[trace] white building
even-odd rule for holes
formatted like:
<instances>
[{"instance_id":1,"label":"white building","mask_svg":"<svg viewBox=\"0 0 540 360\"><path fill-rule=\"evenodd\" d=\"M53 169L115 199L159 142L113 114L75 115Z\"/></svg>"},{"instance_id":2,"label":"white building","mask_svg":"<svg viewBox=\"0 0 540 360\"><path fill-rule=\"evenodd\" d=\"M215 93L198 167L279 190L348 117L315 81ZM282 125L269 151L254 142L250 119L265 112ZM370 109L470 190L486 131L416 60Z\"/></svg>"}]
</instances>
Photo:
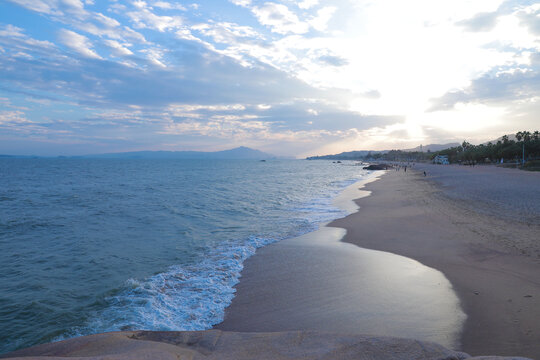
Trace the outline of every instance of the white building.
<instances>
[{"instance_id":1,"label":"white building","mask_svg":"<svg viewBox=\"0 0 540 360\"><path fill-rule=\"evenodd\" d=\"M433 164L437 164L448 165L449 163L448 156L446 155L437 155L433 160Z\"/></svg>"}]
</instances>

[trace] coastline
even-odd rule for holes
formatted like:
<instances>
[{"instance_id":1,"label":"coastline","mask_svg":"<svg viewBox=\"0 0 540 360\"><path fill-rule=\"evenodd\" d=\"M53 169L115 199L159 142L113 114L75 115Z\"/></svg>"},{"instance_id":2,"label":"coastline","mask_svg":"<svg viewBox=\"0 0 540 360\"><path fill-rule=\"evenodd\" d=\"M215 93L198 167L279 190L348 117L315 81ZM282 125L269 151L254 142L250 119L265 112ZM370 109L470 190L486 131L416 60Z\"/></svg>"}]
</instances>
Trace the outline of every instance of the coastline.
<instances>
[{"instance_id":1,"label":"coastline","mask_svg":"<svg viewBox=\"0 0 540 360\"><path fill-rule=\"evenodd\" d=\"M44 344L2 355L0 357L35 357L57 359L69 357L90 358L108 356L117 359L200 357L225 359L280 358L347 359L360 357L368 359L442 358L471 359L468 355L497 355L477 359L501 359L506 355L537 358L537 329L539 285L534 279L539 273L540 261L531 257L537 247L533 246L523 250L523 246L538 229L533 223L524 231L522 225L490 218L464 203L446 196L440 187L410 169L407 173L390 171L376 181L366 180L361 191L353 185L334 200L358 212L320 227L318 231L263 247L246 262L233 304L226 311L226 320L211 330L179 332L171 331L135 331L106 333L74 338L56 343ZM393 317L396 322L387 324L390 329L402 326L410 331L410 336L393 337L372 335L380 332L366 316L358 316L357 309L372 298L378 299L360 280L363 271L372 270L383 275L375 280L376 288L385 288L396 299ZM463 332L461 322L448 322L446 332L436 333L441 319L427 317L420 329L402 322L404 312L398 307L404 304L420 310L413 316L424 316L437 292L456 301L431 304L436 316L444 308L458 310L463 306L468 315ZM504 235L493 240L492 235L504 228L522 240L516 247L509 246ZM399 286L421 295L415 299L403 298ZM460 316L460 311L449 311L441 320L452 320ZM389 279L404 271L410 271L389 286L383 284ZM384 311L371 314L374 319L387 316ZM500 302L510 292L514 297L511 302ZM312 299L304 298L314 290L319 295ZM313 322L302 331L294 331L309 321ZM409 289L423 280L429 279L416 289ZM396 262L406 264L401 268L394 268ZM426 334L442 346L425 339ZM485 229L499 224L488 233ZM429 268L412 258L434 267ZM424 299L426 289L432 292Z\"/></svg>"},{"instance_id":2,"label":"coastline","mask_svg":"<svg viewBox=\"0 0 540 360\"><path fill-rule=\"evenodd\" d=\"M236 285L236 295L231 304L225 311L225 320L212 328L220 330L247 332L314 331L398 337L437 342L449 348L458 348L460 333L465 317L450 283L440 272L411 259L391 253L371 250L341 241L348 229L321 224L320 228L313 232L266 246L245 262L240 283ZM379 177L362 180L345 189L334 201L335 206L348 209L354 215L359 206L353 199L372 197L363 186L381 181Z\"/></svg>"},{"instance_id":3,"label":"coastline","mask_svg":"<svg viewBox=\"0 0 540 360\"><path fill-rule=\"evenodd\" d=\"M343 228L347 232L340 242L353 244L361 248L383 251L405 256L442 272L451 283L467 316L456 350L464 351L473 355L486 354L517 356L540 357L540 290L540 262L529 255L536 252L530 247L539 226L532 224L525 225L497 218L475 208L473 203L448 197L442 186L424 178L421 172L410 170L406 173L391 171L376 181L368 183L363 190L371 192L370 196L357 199L358 211L344 218L335 220L324 228ZM287 254L283 241L259 250L256 255L247 261L233 303L226 309L225 320L213 328L231 331L278 331L302 328L302 317L295 313L299 311L305 316L316 318L321 314L308 307L315 305L308 303L290 308L292 299L286 296L291 289L280 288L288 278L283 277L276 283L265 275L282 264L282 256ZM320 330L335 331L334 324L327 320L311 326ZM283 273L293 274L298 269L305 269L306 263L295 263ZM312 284L294 282L303 289L294 291L305 293ZM271 289L263 296L252 296L263 286ZM332 281L352 281L346 275ZM356 330L342 324L342 332ZM282 247L281 255L272 248ZM517 172L514 176L529 176ZM326 300L331 303L336 300L331 297ZM276 318L284 321L272 322ZM262 319L254 319L262 314Z\"/></svg>"},{"instance_id":4,"label":"coastline","mask_svg":"<svg viewBox=\"0 0 540 360\"><path fill-rule=\"evenodd\" d=\"M395 253L406 256L441 271L449 279L458 295L467 317L461 337L462 350L472 355L487 354L540 357L540 262L538 257L540 225L516 222L514 214L498 210L497 203L482 203L460 199L448 195L449 188L453 192L465 178L470 192L477 186L482 186L481 182L471 182L469 177L461 176L452 187L445 183L446 188L422 175L422 171L427 170L429 174L438 168L422 165L421 170L390 172L379 181L366 185L373 195L356 201L360 208L357 213L335 221L329 225L347 229L347 233L342 241L355 244L362 247ZM513 179L523 177L538 176L530 173L517 171L511 175ZM446 171L463 171L470 175L471 169L455 167ZM497 176L499 168L485 169ZM511 193L497 201L504 201L513 198ZM491 205L489 213L485 212L487 204ZM500 176L496 181L505 181Z\"/></svg>"}]
</instances>

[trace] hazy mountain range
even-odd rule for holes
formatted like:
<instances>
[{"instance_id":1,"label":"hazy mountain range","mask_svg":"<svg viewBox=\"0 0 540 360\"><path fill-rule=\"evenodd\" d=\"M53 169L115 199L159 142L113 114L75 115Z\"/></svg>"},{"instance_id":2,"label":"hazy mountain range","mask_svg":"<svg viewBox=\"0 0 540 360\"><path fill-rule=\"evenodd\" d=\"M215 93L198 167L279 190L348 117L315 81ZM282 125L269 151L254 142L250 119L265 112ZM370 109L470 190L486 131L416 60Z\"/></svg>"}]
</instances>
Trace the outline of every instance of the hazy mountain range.
<instances>
[{"instance_id":1,"label":"hazy mountain range","mask_svg":"<svg viewBox=\"0 0 540 360\"><path fill-rule=\"evenodd\" d=\"M386 153L391 150L374 151L362 150L355 151L343 152L339 154L307 157L308 160L318 159L337 160L358 160L364 158L367 154ZM438 151L460 145L459 143L449 143L447 144L432 144L419 146L415 148L407 149L401 149L401 151L412 152L421 151L426 152L430 151L431 152Z\"/></svg>"},{"instance_id":2,"label":"hazy mountain range","mask_svg":"<svg viewBox=\"0 0 540 360\"><path fill-rule=\"evenodd\" d=\"M455 147L460 145L460 143L448 143L446 144L437 144L421 145L414 148L408 149L400 149L403 151L411 152L422 151L426 152L428 151L433 152L443 150L448 148Z\"/></svg>"}]
</instances>

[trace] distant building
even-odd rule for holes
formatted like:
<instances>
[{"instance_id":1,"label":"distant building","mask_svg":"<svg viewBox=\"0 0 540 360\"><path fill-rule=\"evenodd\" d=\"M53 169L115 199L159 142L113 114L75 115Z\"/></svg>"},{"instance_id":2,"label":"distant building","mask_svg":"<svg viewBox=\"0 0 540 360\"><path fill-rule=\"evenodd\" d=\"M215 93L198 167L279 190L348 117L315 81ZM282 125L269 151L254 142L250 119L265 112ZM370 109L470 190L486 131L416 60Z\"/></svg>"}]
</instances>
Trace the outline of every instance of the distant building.
<instances>
[{"instance_id":1,"label":"distant building","mask_svg":"<svg viewBox=\"0 0 540 360\"><path fill-rule=\"evenodd\" d=\"M448 156L446 155L438 155L432 160L433 164L437 164L448 165L449 163Z\"/></svg>"}]
</instances>

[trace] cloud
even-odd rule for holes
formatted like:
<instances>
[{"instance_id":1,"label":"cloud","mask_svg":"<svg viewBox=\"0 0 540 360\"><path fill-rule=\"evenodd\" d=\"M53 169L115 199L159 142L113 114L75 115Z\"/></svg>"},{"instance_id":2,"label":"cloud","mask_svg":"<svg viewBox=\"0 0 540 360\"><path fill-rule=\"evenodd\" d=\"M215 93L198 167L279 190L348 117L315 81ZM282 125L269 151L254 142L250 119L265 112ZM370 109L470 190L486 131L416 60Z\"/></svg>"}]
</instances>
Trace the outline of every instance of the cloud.
<instances>
[{"instance_id":1,"label":"cloud","mask_svg":"<svg viewBox=\"0 0 540 360\"><path fill-rule=\"evenodd\" d=\"M29 10L48 15L52 20L68 25L76 30L94 35L124 41L129 40L142 43L146 42L145 37L127 26L121 26L120 22L99 12L92 12L85 9L84 3L78 0L8 0ZM87 5L91 5L91 2L86 2ZM119 6L124 6L119 4L112 4Z\"/></svg>"},{"instance_id":2,"label":"cloud","mask_svg":"<svg viewBox=\"0 0 540 360\"><path fill-rule=\"evenodd\" d=\"M21 111L0 111L0 125L4 126L8 125L24 123L28 123L30 122L27 118L26 120L25 114Z\"/></svg>"},{"instance_id":3,"label":"cloud","mask_svg":"<svg viewBox=\"0 0 540 360\"><path fill-rule=\"evenodd\" d=\"M329 6L318 10L316 15L313 19L309 21L309 24L314 28L319 31L324 31L327 29L328 23L337 9L338 8Z\"/></svg>"},{"instance_id":4,"label":"cloud","mask_svg":"<svg viewBox=\"0 0 540 360\"><path fill-rule=\"evenodd\" d=\"M61 29L58 34L59 41L63 43L67 47L76 52L88 58L99 59L103 59L92 49L93 45L88 38L75 32L65 29Z\"/></svg>"},{"instance_id":5,"label":"cloud","mask_svg":"<svg viewBox=\"0 0 540 360\"><path fill-rule=\"evenodd\" d=\"M349 62L344 58L338 56L332 55L323 55L319 57L318 56L318 60L323 63L327 65L330 65L338 67L347 65Z\"/></svg>"},{"instance_id":6,"label":"cloud","mask_svg":"<svg viewBox=\"0 0 540 360\"><path fill-rule=\"evenodd\" d=\"M259 22L263 25L270 27L272 32L283 34L291 33L298 34L302 34L308 32L309 28L308 24L299 20L299 18L284 5L270 2L266 2L263 6L257 7L253 7L252 10Z\"/></svg>"},{"instance_id":7,"label":"cloud","mask_svg":"<svg viewBox=\"0 0 540 360\"><path fill-rule=\"evenodd\" d=\"M38 50L43 51L48 51L48 49L55 47L53 43L48 41L34 39L24 34L24 30L21 28L8 24L9 25L1 26L0 24L0 44L3 44L13 49L22 50L28 50L32 49L34 51Z\"/></svg>"},{"instance_id":8,"label":"cloud","mask_svg":"<svg viewBox=\"0 0 540 360\"><path fill-rule=\"evenodd\" d=\"M283 149L305 150L328 140L333 145L354 146L370 137L377 141L415 141L422 137L409 129L425 125L433 127L466 109L471 120L477 115L487 120L493 107L523 124L538 115L538 94L539 6L532 1L457 0L447 3L420 1L421 12L413 11L404 1L368 2L341 1L330 3L316 0L276 1L229 0L220 3L204 2L198 8L189 3L169 0L117 0L104 4L91 0L8 0L7 9L12 9L12 3L22 7L13 18L14 25L0 26L0 96L10 100L10 110L24 110L20 116L54 133L60 142L61 131L70 131L70 141L94 142L130 139L130 144L219 144L226 148L228 138ZM432 101L431 113L424 113L429 98L440 95ZM39 104L25 97L50 99ZM36 25L30 28L27 24L35 19ZM23 103L27 109L15 108Z\"/></svg>"},{"instance_id":9,"label":"cloud","mask_svg":"<svg viewBox=\"0 0 540 360\"><path fill-rule=\"evenodd\" d=\"M146 49L140 50L141 53L145 54L150 63L159 67L165 68L168 66L163 62L164 52L164 51L160 49L156 48L148 48Z\"/></svg>"},{"instance_id":10,"label":"cloud","mask_svg":"<svg viewBox=\"0 0 540 360\"><path fill-rule=\"evenodd\" d=\"M110 48L112 53L116 56L121 57L133 55L133 52L127 48L129 45L122 44L117 41L113 40L104 40L103 43Z\"/></svg>"},{"instance_id":11,"label":"cloud","mask_svg":"<svg viewBox=\"0 0 540 360\"><path fill-rule=\"evenodd\" d=\"M517 17L520 19L521 23L528 27L531 32L536 35L540 35L540 4L535 4L535 5L522 9L517 12Z\"/></svg>"},{"instance_id":12,"label":"cloud","mask_svg":"<svg viewBox=\"0 0 540 360\"><path fill-rule=\"evenodd\" d=\"M112 18L106 16L100 13L95 13L94 16L94 18L102 24L110 28L115 28L120 26L122 24L116 20Z\"/></svg>"},{"instance_id":13,"label":"cloud","mask_svg":"<svg viewBox=\"0 0 540 360\"><path fill-rule=\"evenodd\" d=\"M174 10L179 10L186 11L187 9L183 6L181 4L177 4L164 1L156 1L151 4L152 7L156 7L161 9Z\"/></svg>"},{"instance_id":14,"label":"cloud","mask_svg":"<svg viewBox=\"0 0 540 360\"><path fill-rule=\"evenodd\" d=\"M29 10L41 13L53 15L62 15L63 13L67 13L72 16L78 16L78 17L87 15L84 5L80 0L7 0L25 8Z\"/></svg>"},{"instance_id":15,"label":"cloud","mask_svg":"<svg viewBox=\"0 0 540 360\"><path fill-rule=\"evenodd\" d=\"M51 6L51 1L41 0L7 0L18 5L24 7L29 10L38 12L43 13L50 14L54 11L53 10Z\"/></svg>"},{"instance_id":16,"label":"cloud","mask_svg":"<svg viewBox=\"0 0 540 360\"><path fill-rule=\"evenodd\" d=\"M228 0L232 3L239 6L246 7L250 6L251 4L251 0Z\"/></svg>"},{"instance_id":17,"label":"cloud","mask_svg":"<svg viewBox=\"0 0 540 360\"><path fill-rule=\"evenodd\" d=\"M492 30L496 26L498 17L499 16L497 12L484 12L477 14L473 17L469 19L460 21L456 23L458 26L462 26L467 30L473 32L484 32Z\"/></svg>"},{"instance_id":18,"label":"cloud","mask_svg":"<svg viewBox=\"0 0 540 360\"><path fill-rule=\"evenodd\" d=\"M302 9L307 9L311 8L315 6L319 3L319 0L304 0L298 3L298 7Z\"/></svg>"},{"instance_id":19,"label":"cloud","mask_svg":"<svg viewBox=\"0 0 540 360\"><path fill-rule=\"evenodd\" d=\"M494 74L487 74L473 81L471 85L465 89L447 92L446 94L439 98L432 100L433 106L428 111L435 111L452 109L459 103L470 103L495 104L502 105L516 101L538 98L540 95L540 75L538 71L517 68Z\"/></svg>"},{"instance_id":20,"label":"cloud","mask_svg":"<svg viewBox=\"0 0 540 360\"><path fill-rule=\"evenodd\" d=\"M110 61L106 61L94 52L92 45L87 38L68 30L62 30L60 38L65 45L83 56L76 63L66 57L62 57L61 49L42 51L40 47L30 48L26 50L32 55L35 48L40 54L38 63L23 59L11 64L6 56L0 57L0 76L10 91L24 90L66 96L82 104L114 107L135 104L143 106L165 106L172 103L237 103L240 98L243 102L258 104L271 102L288 101L300 94L314 98L323 96L322 92L269 66L260 64L253 68L245 68L232 59L215 53L199 44L183 40L175 40L165 54L172 61L166 65L163 60L164 50L157 49L142 49L147 61L159 66L145 69L132 68ZM144 64L143 60L132 55L129 59ZM11 47L6 47L7 51L11 51Z\"/></svg>"},{"instance_id":21,"label":"cloud","mask_svg":"<svg viewBox=\"0 0 540 360\"><path fill-rule=\"evenodd\" d=\"M139 5L140 9L136 11L131 11L126 14L130 19L133 23L135 28L148 28L156 30L160 32L164 32L167 30L172 30L181 28L183 24L183 19L179 16L162 16L154 14L149 8L143 7L146 5ZM144 1L140 3L145 4Z\"/></svg>"},{"instance_id":22,"label":"cloud","mask_svg":"<svg viewBox=\"0 0 540 360\"><path fill-rule=\"evenodd\" d=\"M240 42L244 42L248 39L262 39L261 35L251 27L247 26L241 26L235 23L223 22L217 23L205 23L192 26L191 29L199 32L205 36L211 37L214 42L227 44L233 46Z\"/></svg>"},{"instance_id":23,"label":"cloud","mask_svg":"<svg viewBox=\"0 0 540 360\"><path fill-rule=\"evenodd\" d=\"M32 136L48 134L52 132L49 128L49 123L40 123L29 120L24 112L18 110L12 111L0 111L0 135L4 135L8 134L12 136Z\"/></svg>"}]
</instances>

